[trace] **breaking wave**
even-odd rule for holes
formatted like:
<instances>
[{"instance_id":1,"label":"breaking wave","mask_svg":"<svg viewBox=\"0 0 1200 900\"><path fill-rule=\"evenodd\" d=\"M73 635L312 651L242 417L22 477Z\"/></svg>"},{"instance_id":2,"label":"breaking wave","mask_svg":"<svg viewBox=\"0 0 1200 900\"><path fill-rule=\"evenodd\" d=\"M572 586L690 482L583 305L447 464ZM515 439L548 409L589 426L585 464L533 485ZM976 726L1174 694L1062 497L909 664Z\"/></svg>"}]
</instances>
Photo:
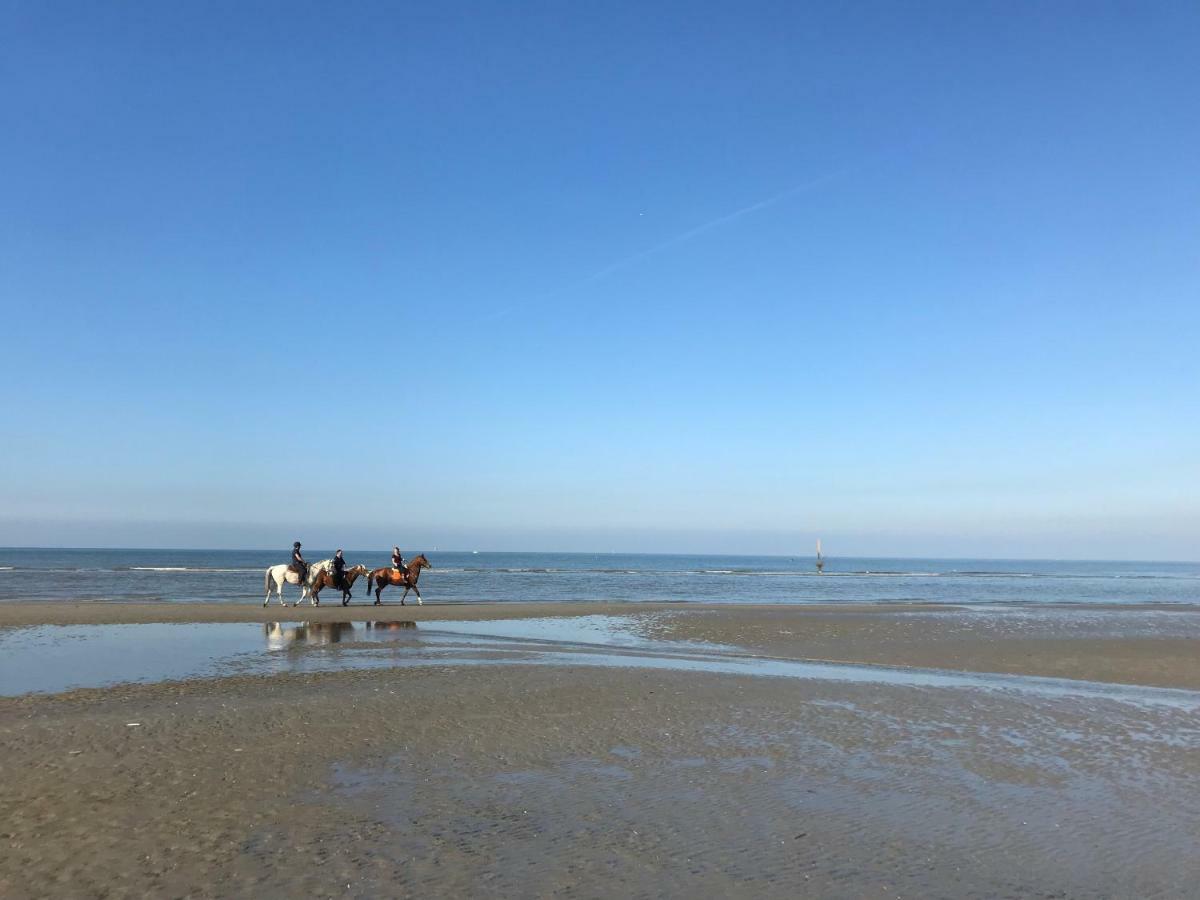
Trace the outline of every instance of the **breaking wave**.
<instances>
[{"instance_id":1,"label":"breaking wave","mask_svg":"<svg viewBox=\"0 0 1200 900\"><path fill-rule=\"evenodd\" d=\"M139 571L163 573L233 573L262 572L261 568L228 568L206 567L166 566L132 566L115 568L111 571Z\"/></svg>"}]
</instances>

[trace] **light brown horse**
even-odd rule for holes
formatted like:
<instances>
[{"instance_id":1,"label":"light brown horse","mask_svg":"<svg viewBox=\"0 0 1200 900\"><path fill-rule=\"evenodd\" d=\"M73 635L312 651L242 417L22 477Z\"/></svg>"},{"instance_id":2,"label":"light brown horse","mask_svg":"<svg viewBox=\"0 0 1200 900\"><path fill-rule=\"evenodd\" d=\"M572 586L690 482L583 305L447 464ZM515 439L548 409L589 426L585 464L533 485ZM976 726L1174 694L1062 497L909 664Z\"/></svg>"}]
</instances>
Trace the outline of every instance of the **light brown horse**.
<instances>
[{"instance_id":1,"label":"light brown horse","mask_svg":"<svg viewBox=\"0 0 1200 900\"><path fill-rule=\"evenodd\" d=\"M378 583L374 589L375 597L375 605L381 605L380 593L387 586L403 586L405 590L401 600L401 606L405 605L405 599L410 590L416 594L418 605L424 605L417 584L421 568L433 568L424 554L420 554L410 560L403 570L398 570L388 567L382 567L374 570L368 574L368 592L372 591L372 583Z\"/></svg>"},{"instance_id":2,"label":"light brown horse","mask_svg":"<svg viewBox=\"0 0 1200 900\"><path fill-rule=\"evenodd\" d=\"M320 569L309 588L310 595L312 599L312 605L319 606L319 592L325 587L340 587L342 594L342 605L346 606L352 597L350 589L359 576L367 574L369 570L365 565L359 564L344 570L344 580L342 585L336 585L332 570L326 569Z\"/></svg>"}]
</instances>

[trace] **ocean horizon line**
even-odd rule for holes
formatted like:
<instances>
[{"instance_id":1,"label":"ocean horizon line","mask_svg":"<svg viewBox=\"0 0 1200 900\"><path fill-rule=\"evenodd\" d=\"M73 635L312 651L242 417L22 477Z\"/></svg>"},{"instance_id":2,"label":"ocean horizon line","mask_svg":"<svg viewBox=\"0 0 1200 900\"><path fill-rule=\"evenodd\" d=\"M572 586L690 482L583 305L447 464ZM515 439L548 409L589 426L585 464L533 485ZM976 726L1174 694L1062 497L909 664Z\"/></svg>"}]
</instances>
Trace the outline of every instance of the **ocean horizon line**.
<instances>
[{"instance_id":1,"label":"ocean horizon line","mask_svg":"<svg viewBox=\"0 0 1200 900\"><path fill-rule=\"evenodd\" d=\"M1032 562L1200 565L1200 559L1169 559L1094 557L950 555L931 554L923 556L861 553L841 554L821 552L825 561L866 559L875 560L916 561ZM493 550L432 547L422 549L417 552L475 555L535 555L657 557L669 556L726 559L746 558L767 559L816 558L815 552L779 553L756 553L746 552L724 553L680 551L564 550L526 549L516 550ZM90 546L44 545L3 545L0 551L164 552L224 553L228 552L267 553L280 551L278 547ZM348 553L387 552L390 547L378 548L342 548Z\"/></svg>"}]
</instances>

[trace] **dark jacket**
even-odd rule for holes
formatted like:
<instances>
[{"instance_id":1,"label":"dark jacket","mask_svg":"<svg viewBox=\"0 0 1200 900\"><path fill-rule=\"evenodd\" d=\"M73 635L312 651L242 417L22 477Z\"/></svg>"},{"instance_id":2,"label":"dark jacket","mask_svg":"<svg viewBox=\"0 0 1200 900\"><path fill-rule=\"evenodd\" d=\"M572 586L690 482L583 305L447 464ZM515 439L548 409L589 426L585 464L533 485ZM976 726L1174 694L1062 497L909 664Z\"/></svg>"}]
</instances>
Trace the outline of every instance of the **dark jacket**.
<instances>
[{"instance_id":1,"label":"dark jacket","mask_svg":"<svg viewBox=\"0 0 1200 900\"><path fill-rule=\"evenodd\" d=\"M332 567L335 574L340 576L344 571L346 564L344 558L334 556L332 562Z\"/></svg>"}]
</instances>

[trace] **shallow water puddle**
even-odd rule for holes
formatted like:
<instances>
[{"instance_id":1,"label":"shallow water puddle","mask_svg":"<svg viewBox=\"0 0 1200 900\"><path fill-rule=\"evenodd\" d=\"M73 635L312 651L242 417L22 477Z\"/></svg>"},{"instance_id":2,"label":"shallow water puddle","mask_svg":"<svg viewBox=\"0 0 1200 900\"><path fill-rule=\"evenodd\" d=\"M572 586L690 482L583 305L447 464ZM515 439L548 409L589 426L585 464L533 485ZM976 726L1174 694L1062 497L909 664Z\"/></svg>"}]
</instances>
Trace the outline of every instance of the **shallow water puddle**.
<instances>
[{"instance_id":1,"label":"shallow water puddle","mask_svg":"<svg viewBox=\"0 0 1200 900\"><path fill-rule=\"evenodd\" d=\"M452 622L278 623L175 623L86 626L40 626L0 631L0 696L192 678L423 666L532 664L566 666L627 667L924 688L974 689L1055 698L1095 699L1200 711L1200 692L1035 677L803 661L754 656L727 645L647 639L638 632L639 619L632 616L585 616L581 617Z\"/></svg>"}]
</instances>

